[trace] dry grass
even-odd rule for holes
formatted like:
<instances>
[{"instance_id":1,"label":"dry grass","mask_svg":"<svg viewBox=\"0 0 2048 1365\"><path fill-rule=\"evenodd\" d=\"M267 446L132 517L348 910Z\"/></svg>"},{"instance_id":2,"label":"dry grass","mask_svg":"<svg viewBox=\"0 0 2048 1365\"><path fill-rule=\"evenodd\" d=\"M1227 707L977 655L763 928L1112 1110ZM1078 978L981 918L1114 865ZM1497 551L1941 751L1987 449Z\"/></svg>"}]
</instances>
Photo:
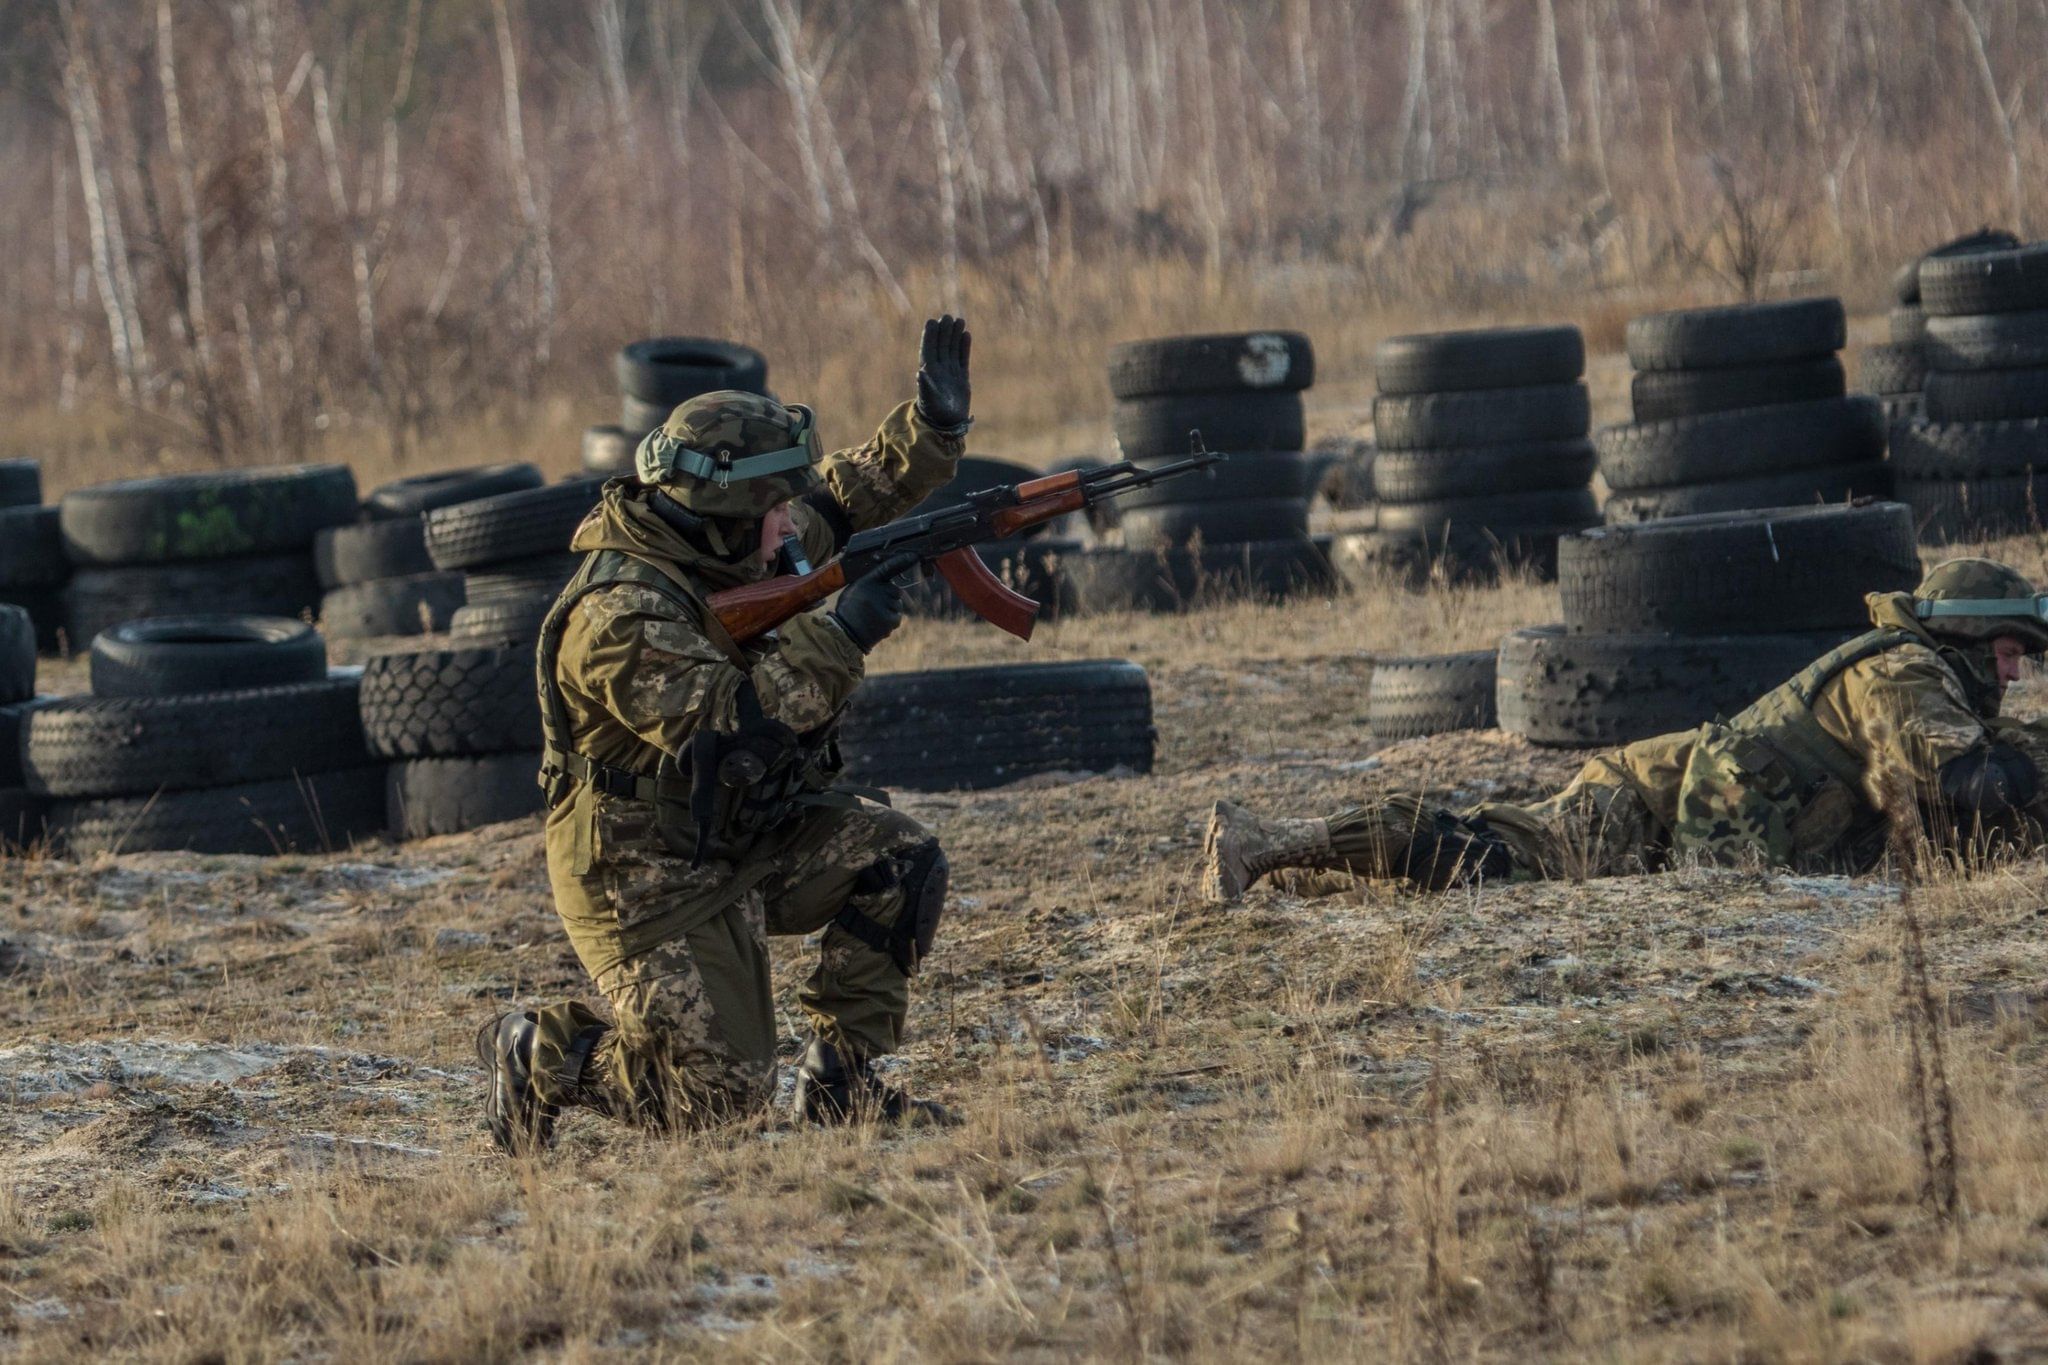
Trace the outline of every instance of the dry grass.
<instances>
[{"instance_id":1,"label":"dry grass","mask_svg":"<svg viewBox=\"0 0 2048 1365\"><path fill-rule=\"evenodd\" d=\"M478 1132L470 1034L494 1007L585 990L547 906L537 832L518 824L407 847L268 861L147 854L80 865L31 859L0 892L8 929L0 1146L0 1333L23 1358L280 1359L900 1358L1988 1360L2048 1344L2039 1226L2048 1213L2040 932L2048 875L2038 858L1916 887L1957 1125L1958 1216L1929 1205L1908 1077L1897 889L1888 883L1703 871L1432 898L1361 886L1321 900L1264 889L1227 914L1192 903L1193 863L1205 802L1226 791L1304 810L1338 806L1372 785L1532 795L1567 776L1574 759L1485 734L1378 747L1360 721L1373 653L1464 646L1551 611L1547 588L1505 590L1384 596L1177 618L1105 617L1048 627L1039 653L1125 652L1154 669L1163 747L1155 778L1034 783L988 793L904 798L949 844L959 897L934 968L920 981L906 1075L967 1114L958 1131L817 1133L770 1124L664 1142L572 1117L551 1159L501 1162ZM1023 656L982 629L920 622L890 666ZM787 1007L804 952L788 943L777 982Z\"/></svg>"}]
</instances>

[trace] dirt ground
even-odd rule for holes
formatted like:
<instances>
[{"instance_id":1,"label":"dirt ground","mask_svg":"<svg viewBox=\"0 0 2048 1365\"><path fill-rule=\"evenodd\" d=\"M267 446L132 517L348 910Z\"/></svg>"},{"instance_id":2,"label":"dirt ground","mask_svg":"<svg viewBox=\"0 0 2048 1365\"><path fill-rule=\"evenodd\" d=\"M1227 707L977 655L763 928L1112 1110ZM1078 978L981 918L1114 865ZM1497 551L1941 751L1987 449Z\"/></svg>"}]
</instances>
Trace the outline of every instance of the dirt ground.
<instances>
[{"instance_id":1,"label":"dirt ground","mask_svg":"<svg viewBox=\"0 0 2048 1365\"><path fill-rule=\"evenodd\" d=\"M1363 720L1374 655L1476 646L1556 612L1552 589L1516 583L1500 590L1387 594L1169 618L1109 616L1050 627L1028 648L971 625L916 623L885 651L888 667L1122 653L1153 671L1160 760L1151 777L1055 775L984 793L900 798L950 849L956 893L941 949L915 988L914 1040L891 1071L965 1114L951 1131L799 1131L781 1113L739 1129L661 1140L572 1114L552 1157L504 1161L480 1132L473 1034L497 1009L586 991L548 905L537 824L518 823L411 845L265 860L164 855L9 863L1 877L0 1340L19 1357L207 1360L1304 1358L1984 1361L2048 1354L2048 1128L2042 1124L2048 869L2038 860L1921 883L1708 871L1427 897L1356 884L1319 899L1263 888L1225 912L1193 898L1202 819L1216 796L1318 813L1377 789L1423 787L1449 801L1536 795L1567 779L1578 759L1491 732L1379 745ZM791 1056L806 944L786 941L777 974ZM1923 934L1927 984L1901 964L1908 920Z\"/></svg>"}]
</instances>

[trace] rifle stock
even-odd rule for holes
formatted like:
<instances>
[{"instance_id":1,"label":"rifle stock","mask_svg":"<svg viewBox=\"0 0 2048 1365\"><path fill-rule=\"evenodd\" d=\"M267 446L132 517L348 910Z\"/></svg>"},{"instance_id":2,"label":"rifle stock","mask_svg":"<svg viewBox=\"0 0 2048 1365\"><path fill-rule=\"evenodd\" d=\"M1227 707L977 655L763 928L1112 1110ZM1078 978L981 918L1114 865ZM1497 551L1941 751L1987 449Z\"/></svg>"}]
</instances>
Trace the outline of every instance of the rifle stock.
<instances>
[{"instance_id":1,"label":"rifle stock","mask_svg":"<svg viewBox=\"0 0 2048 1365\"><path fill-rule=\"evenodd\" d=\"M818 605L846 584L844 562L836 559L806 575L776 577L711 594L707 600L716 619L734 641L743 642L759 637L797 615Z\"/></svg>"}]
</instances>

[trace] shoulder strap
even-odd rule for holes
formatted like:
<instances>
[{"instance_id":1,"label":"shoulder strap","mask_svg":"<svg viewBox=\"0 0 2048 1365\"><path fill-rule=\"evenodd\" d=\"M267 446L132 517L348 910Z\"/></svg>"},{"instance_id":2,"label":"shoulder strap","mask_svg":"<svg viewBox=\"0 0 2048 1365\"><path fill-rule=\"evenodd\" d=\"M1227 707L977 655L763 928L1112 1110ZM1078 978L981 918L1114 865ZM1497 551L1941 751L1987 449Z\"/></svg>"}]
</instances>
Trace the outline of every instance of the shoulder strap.
<instances>
[{"instance_id":1,"label":"shoulder strap","mask_svg":"<svg viewBox=\"0 0 2048 1365\"><path fill-rule=\"evenodd\" d=\"M1894 627L1882 627L1846 642L1822 657L1792 680L1792 687L1802 705L1810 709L1823 688L1841 673L1861 662L1908 643L1925 643L1915 633Z\"/></svg>"}]
</instances>

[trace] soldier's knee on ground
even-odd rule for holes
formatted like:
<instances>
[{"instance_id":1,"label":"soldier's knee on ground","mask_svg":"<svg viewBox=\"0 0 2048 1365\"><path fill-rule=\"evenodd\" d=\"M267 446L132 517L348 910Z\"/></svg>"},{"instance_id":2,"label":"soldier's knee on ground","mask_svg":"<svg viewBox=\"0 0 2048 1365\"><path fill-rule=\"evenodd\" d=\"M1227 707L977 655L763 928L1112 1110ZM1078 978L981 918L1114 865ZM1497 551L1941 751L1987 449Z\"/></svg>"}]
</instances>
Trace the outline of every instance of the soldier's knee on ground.
<instances>
[{"instance_id":1,"label":"soldier's knee on ground","mask_svg":"<svg viewBox=\"0 0 2048 1365\"><path fill-rule=\"evenodd\" d=\"M949 864L937 840L929 840L878 859L858 873L847 901L831 922L869 948L889 957L905 977L914 976L935 943L949 882Z\"/></svg>"}]
</instances>

